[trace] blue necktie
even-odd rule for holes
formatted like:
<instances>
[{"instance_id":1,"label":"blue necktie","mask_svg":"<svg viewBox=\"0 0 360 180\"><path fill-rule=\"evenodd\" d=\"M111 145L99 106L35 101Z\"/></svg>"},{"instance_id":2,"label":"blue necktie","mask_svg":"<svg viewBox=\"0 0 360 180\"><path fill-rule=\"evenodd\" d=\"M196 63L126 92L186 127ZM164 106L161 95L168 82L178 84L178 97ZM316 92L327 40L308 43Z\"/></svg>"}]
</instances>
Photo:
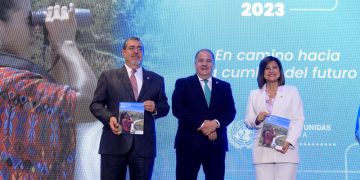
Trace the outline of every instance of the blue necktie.
<instances>
[{"instance_id":1,"label":"blue necktie","mask_svg":"<svg viewBox=\"0 0 360 180\"><path fill-rule=\"evenodd\" d=\"M204 92L207 104L208 104L208 108L209 107L211 98L211 91L208 85L208 80L206 79L204 80L203 80L205 84L204 87Z\"/></svg>"}]
</instances>

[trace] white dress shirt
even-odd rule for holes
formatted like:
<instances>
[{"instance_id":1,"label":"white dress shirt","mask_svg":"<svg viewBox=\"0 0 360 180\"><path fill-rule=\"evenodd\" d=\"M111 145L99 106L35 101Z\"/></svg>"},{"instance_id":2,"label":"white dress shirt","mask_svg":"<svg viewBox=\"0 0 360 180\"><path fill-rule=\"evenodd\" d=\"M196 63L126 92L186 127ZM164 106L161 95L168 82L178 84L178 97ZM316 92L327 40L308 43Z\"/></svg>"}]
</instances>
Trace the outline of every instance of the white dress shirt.
<instances>
[{"instance_id":1,"label":"white dress shirt","mask_svg":"<svg viewBox=\"0 0 360 180\"><path fill-rule=\"evenodd\" d=\"M139 92L140 93L142 87L143 81L143 71L141 66L140 68L136 69L135 75L134 73L136 79L138 88L138 92L137 92L139 96ZM129 78L130 78L132 71L132 69L125 64L125 68L126 67Z\"/></svg>"}]
</instances>

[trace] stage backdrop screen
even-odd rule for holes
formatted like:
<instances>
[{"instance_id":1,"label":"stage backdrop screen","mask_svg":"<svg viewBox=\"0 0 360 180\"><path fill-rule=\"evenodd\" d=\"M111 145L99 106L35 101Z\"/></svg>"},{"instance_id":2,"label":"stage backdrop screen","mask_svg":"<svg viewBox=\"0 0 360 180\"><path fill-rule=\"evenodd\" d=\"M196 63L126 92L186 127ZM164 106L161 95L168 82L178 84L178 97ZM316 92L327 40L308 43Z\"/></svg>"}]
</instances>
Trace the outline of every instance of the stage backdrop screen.
<instances>
[{"instance_id":1,"label":"stage backdrop screen","mask_svg":"<svg viewBox=\"0 0 360 180\"><path fill-rule=\"evenodd\" d=\"M285 72L286 84L297 86L302 98L305 116L303 132L299 141L300 155L300 162L298 170L298 180L317 179L356 179L360 176L359 145L355 140L354 133L355 123L360 102L360 63L358 54L360 46L360 1L330 0L299 0L295 1L275 0L236 0L232 1L188 0L175 1L167 0L121 0L115 1L73 0L77 7L91 9L93 24L87 27L79 27L77 41L82 53L98 77L103 70L120 67L125 63L121 53L122 42L128 37L136 36L142 39L144 46L144 68L160 74L165 78L166 90L170 105L176 79L195 74L194 55L199 49L206 48L211 49L215 55L215 65L214 76L230 83L235 101L237 113L234 121L228 127L229 150L226 156L226 180L245 179L256 179L252 161L253 131L246 128L243 123L249 91L257 88L256 77L260 60L269 55L276 56L281 60ZM77 124L76 179L86 180L99 179L100 167L100 157L97 153L103 125L95 119L90 122ZM170 111L167 117L156 120L157 153L152 179L161 180L175 179L175 167L176 163L174 145L174 140L177 128L177 120ZM33 1L33 9L46 7L55 1ZM199 174L199 179L204 179L202 169ZM63 5L70 1L56 1Z\"/></svg>"}]
</instances>

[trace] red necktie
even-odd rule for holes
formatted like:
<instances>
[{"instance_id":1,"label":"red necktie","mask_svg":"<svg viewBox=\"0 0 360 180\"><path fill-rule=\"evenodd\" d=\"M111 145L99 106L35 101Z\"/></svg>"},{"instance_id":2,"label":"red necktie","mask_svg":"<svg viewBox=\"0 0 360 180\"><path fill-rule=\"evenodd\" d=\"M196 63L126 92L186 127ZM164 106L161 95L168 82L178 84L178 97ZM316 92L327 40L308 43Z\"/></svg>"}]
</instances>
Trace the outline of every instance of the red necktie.
<instances>
[{"instance_id":1,"label":"red necktie","mask_svg":"<svg viewBox=\"0 0 360 180\"><path fill-rule=\"evenodd\" d=\"M130 80L132 87L132 88L134 95L136 101L138 97L138 90L137 81L135 77L136 69L133 69L131 72Z\"/></svg>"}]
</instances>

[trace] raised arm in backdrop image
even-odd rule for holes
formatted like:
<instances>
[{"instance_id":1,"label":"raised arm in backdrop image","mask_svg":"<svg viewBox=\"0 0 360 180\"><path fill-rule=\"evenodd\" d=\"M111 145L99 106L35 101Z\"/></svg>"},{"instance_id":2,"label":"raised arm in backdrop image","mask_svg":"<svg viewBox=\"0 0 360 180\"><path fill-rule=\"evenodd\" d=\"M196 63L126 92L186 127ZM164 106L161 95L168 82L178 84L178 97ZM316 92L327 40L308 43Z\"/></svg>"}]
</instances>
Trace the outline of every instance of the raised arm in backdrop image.
<instances>
[{"instance_id":1,"label":"raised arm in backdrop image","mask_svg":"<svg viewBox=\"0 0 360 180\"><path fill-rule=\"evenodd\" d=\"M53 64L47 71L37 64L29 60L33 55L34 50L41 47L34 46L35 41L34 31L42 27L35 27L32 21L31 4L30 0L0 0L0 49L1 53L0 60L0 123L1 127L0 136L0 179L74 179L76 135L75 123L94 119L88 109L95 87L96 77L92 70L79 51L75 43L75 37L77 26L74 3L67 6L56 5L46 8L45 24L51 48L51 54L48 61Z\"/></svg>"}]
</instances>

